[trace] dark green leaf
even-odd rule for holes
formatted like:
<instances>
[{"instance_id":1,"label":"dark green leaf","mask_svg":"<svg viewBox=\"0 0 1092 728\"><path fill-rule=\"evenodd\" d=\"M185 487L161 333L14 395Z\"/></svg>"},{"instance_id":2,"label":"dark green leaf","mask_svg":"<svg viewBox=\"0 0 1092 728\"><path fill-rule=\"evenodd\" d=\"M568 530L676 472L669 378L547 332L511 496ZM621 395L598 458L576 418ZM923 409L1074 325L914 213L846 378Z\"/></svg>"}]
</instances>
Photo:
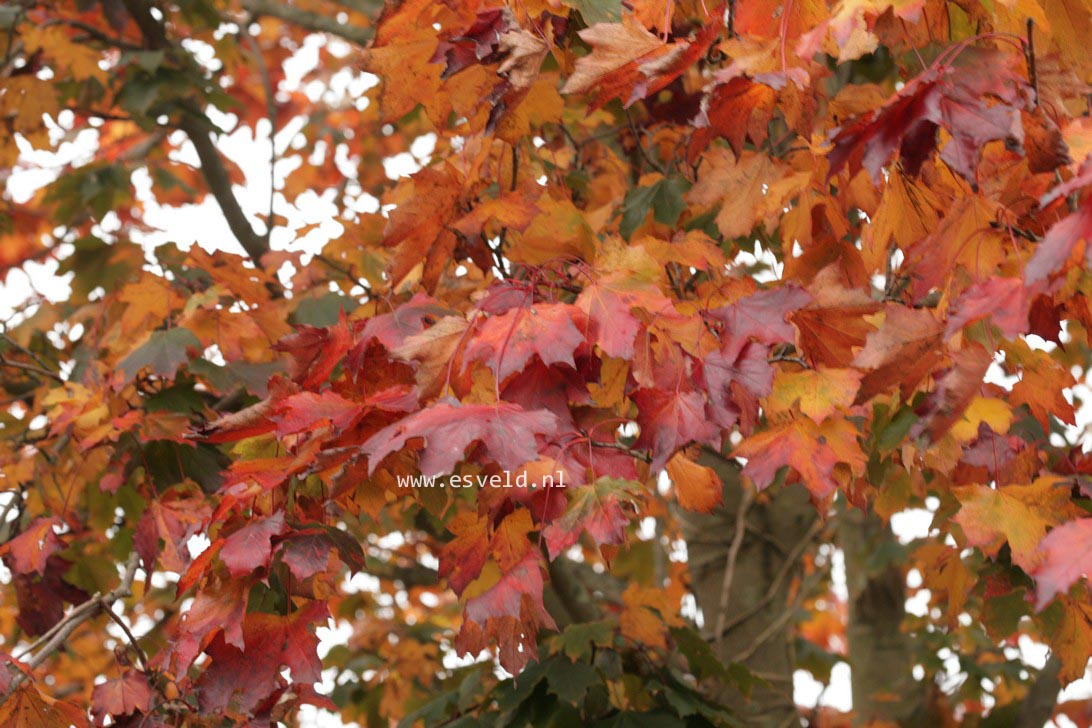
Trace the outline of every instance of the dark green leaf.
<instances>
[{"instance_id":1,"label":"dark green leaf","mask_svg":"<svg viewBox=\"0 0 1092 728\"><path fill-rule=\"evenodd\" d=\"M590 686L599 682L601 678L598 672L591 666L583 662L571 663L567 660L557 659L551 661L546 675L549 685L549 691L571 705L578 706L583 702L586 693Z\"/></svg>"},{"instance_id":2,"label":"dark green leaf","mask_svg":"<svg viewBox=\"0 0 1092 728\"><path fill-rule=\"evenodd\" d=\"M163 377L173 377L181 365L189 359L188 350L201 348L201 343L193 333L181 326L171 329L153 332L148 341L121 361L119 365L128 379L132 379L137 373L146 367L150 367L153 374Z\"/></svg>"}]
</instances>

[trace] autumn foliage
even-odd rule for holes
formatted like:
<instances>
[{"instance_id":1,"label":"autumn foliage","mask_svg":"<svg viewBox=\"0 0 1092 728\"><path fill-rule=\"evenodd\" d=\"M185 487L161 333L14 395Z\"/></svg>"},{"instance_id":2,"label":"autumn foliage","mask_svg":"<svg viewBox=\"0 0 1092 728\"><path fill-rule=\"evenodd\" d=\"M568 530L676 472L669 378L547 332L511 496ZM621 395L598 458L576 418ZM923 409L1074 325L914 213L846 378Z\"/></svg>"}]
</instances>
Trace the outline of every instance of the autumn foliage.
<instances>
[{"instance_id":1,"label":"autumn foliage","mask_svg":"<svg viewBox=\"0 0 1092 728\"><path fill-rule=\"evenodd\" d=\"M1092 293L1092 4L1086 0L482 0L466 1L85 0L1 5L0 277L61 275L68 292L13 300L0 334L0 557L0 726L197 726L295 724L319 708L367 725L1041 725L1054 714L1090 726L1092 703L1060 691L1085 675L1092 647L1092 456L1085 452ZM792 684L801 669L825 685L840 662L851 666L853 710L795 705ZM185 223L154 230L168 209L227 226L214 251L196 245ZM910 509L930 523L922 534L894 534L889 522ZM232 162L229 134L252 152ZM1050 649L1046 665L1028 657L1036 643Z\"/></svg>"}]
</instances>

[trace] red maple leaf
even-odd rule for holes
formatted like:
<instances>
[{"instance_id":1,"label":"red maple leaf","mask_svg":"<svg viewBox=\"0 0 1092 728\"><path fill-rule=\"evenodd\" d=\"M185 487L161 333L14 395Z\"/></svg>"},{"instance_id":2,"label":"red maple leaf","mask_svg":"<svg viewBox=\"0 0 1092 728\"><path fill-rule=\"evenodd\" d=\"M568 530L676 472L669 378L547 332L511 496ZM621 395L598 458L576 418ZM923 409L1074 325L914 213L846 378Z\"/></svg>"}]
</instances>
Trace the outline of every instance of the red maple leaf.
<instances>
[{"instance_id":1,"label":"red maple leaf","mask_svg":"<svg viewBox=\"0 0 1092 728\"><path fill-rule=\"evenodd\" d=\"M720 428L706 416L706 399L699 391L679 389L670 390L656 389L638 389L631 397L638 408L637 422L640 426L640 434L636 443L636 447L647 448L651 451L651 466L653 470L660 470L670 457L679 448L694 441L719 448L721 435Z\"/></svg>"},{"instance_id":2,"label":"red maple leaf","mask_svg":"<svg viewBox=\"0 0 1092 728\"><path fill-rule=\"evenodd\" d=\"M1037 586L1037 605L1040 610L1057 595L1065 593L1079 579L1092 573L1092 518L1085 518L1058 526L1049 532L1039 544L1037 551L1041 554L1041 558L1033 573Z\"/></svg>"},{"instance_id":3,"label":"red maple leaf","mask_svg":"<svg viewBox=\"0 0 1092 728\"><path fill-rule=\"evenodd\" d=\"M1026 83L1014 69L1012 55L967 48L954 62L948 55L910 81L882 107L839 131L834 138L834 149L829 153L831 177L847 166L854 173L863 166L876 182L880 179L880 169L898 154L907 173L916 177L924 161L936 150L938 129L943 128L951 137L941 150L941 158L955 171L976 186L978 158L982 148L988 141L1001 140L1008 146L1019 149L1024 141L1020 111L1028 105L1029 92Z\"/></svg>"},{"instance_id":4,"label":"red maple leaf","mask_svg":"<svg viewBox=\"0 0 1092 728\"><path fill-rule=\"evenodd\" d=\"M467 600L464 610L465 621L454 643L460 654L470 653L477 654L492 641L499 646L501 666L516 674L529 662L537 658L537 632L542 627L556 629L556 624L545 609L542 599L544 585L539 554L532 550L524 557L523 561L501 576L499 580L484 593Z\"/></svg>"},{"instance_id":5,"label":"red maple leaf","mask_svg":"<svg viewBox=\"0 0 1092 728\"><path fill-rule=\"evenodd\" d=\"M115 717L132 714L137 712L146 713L150 710L154 696L154 692L145 674L131 669L125 671L121 677L107 681L96 686L92 693L92 713L97 723L101 725L106 715Z\"/></svg>"},{"instance_id":6,"label":"red maple leaf","mask_svg":"<svg viewBox=\"0 0 1092 728\"><path fill-rule=\"evenodd\" d=\"M220 550L220 558L233 576L242 576L269 565L272 551L272 539L285 533L287 529L284 511L278 511L274 515L248 524L226 538Z\"/></svg>"},{"instance_id":7,"label":"red maple leaf","mask_svg":"<svg viewBox=\"0 0 1092 728\"><path fill-rule=\"evenodd\" d=\"M421 475L432 476L453 472L456 464L464 459L466 448L475 442L481 442L485 456L507 470L514 470L521 465L537 458L536 438L553 436L557 433L558 417L545 410L527 411L516 405L504 403L496 405L465 405L444 401L409 416L379 431L363 444L361 450L369 457L369 475L373 474L385 456L402 449L413 440L423 440L419 463Z\"/></svg>"},{"instance_id":8,"label":"red maple leaf","mask_svg":"<svg viewBox=\"0 0 1092 728\"><path fill-rule=\"evenodd\" d=\"M564 364L575 367L574 353L586 342L582 332L588 328L583 312L574 305L555 303L513 308L500 315L488 317L474 332L466 346L464 358L465 363L483 359L494 372L498 380L503 382L511 375L524 369L532 357L537 357L545 365Z\"/></svg>"},{"instance_id":9,"label":"red maple leaf","mask_svg":"<svg viewBox=\"0 0 1092 728\"><path fill-rule=\"evenodd\" d=\"M342 310L337 324L326 329L305 325L298 326L295 332L286 336L274 345L275 350L287 353L291 356L289 371L292 379L305 389L312 389L325 382L344 356L349 350L352 343L352 333L348 325L344 310Z\"/></svg>"},{"instance_id":10,"label":"red maple leaf","mask_svg":"<svg viewBox=\"0 0 1092 728\"><path fill-rule=\"evenodd\" d=\"M330 614L325 602L315 601L289 616L251 612L247 614L242 626L243 645L228 644L222 636L217 636L206 650L212 661L197 682L200 709L204 713L219 713L230 706L233 711L245 714L252 712L283 684L282 668L290 669L292 683L313 684L321 678L322 663L317 654L318 639L312 627L317 623L324 623Z\"/></svg>"}]
</instances>

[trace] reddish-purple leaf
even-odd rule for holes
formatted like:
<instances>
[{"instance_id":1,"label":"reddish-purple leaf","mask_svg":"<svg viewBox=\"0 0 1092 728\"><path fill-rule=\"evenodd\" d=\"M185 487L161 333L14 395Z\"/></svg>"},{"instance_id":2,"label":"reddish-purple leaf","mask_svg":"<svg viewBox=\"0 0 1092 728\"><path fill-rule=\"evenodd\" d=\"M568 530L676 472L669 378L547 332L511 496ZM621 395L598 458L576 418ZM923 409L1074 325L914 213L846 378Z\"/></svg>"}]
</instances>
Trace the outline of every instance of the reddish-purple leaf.
<instances>
[{"instance_id":1,"label":"reddish-purple leaf","mask_svg":"<svg viewBox=\"0 0 1092 728\"><path fill-rule=\"evenodd\" d=\"M220 558L234 577L248 574L258 568L268 567L271 557L272 539L286 532L285 514L282 510L272 516L246 525L226 538L220 552Z\"/></svg>"},{"instance_id":2,"label":"reddish-purple leaf","mask_svg":"<svg viewBox=\"0 0 1092 728\"><path fill-rule=\"evenodd\" d=\"M467 447L476 441L481 443L488 458L507 470L514 470L521 465L537 458L536 437L552 437L557 432L558 418L546 410L527 411L513 404L485 405L461 405L450 402L441 402L384 428L365 442L361 449L369 458L369 475L373 474L385 456L400 450L413 440L423 440L419 462L421 473L426 476L434 476L453 472L455 465L464 459Z\"/></svg>"},{"instance_id":3,"label":"reddish-purple leaf","mask_svg":"<svg viewBox=\"0 0 1092 728\"><path fill-rule=\"evenodd\" d=\"M92 693L92 712L97 722L101 725L105 716L116 716L130 715L137 712L148 713L151 707L154 693L146 675L131 669L125 671L121 677L107 681L96 686Z\"/></svg>"},{"instance_id":4,"label":"reddish-purple leaf","mask_svg":"<svg viewBox=\"0 0 1092 728\"><path fill-rule=\"evenodd\" d=\"M1057 595L1065 593L1078 580L1092 573L1092 518L1084 518L1055 527L1041 541L1038 548L1042 558L1033 573L1037 586L1037 605L1040 610Z\"/></svg>"}]
</instances>

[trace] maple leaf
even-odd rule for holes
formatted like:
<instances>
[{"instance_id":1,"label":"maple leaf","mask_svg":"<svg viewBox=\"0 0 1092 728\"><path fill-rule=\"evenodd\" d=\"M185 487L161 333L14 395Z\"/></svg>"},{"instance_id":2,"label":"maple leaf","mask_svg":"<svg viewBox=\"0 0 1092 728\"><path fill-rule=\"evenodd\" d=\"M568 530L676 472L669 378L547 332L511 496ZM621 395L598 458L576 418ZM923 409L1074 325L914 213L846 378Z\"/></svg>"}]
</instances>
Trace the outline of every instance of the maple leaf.
<instances>
[{"instance_id":1,"label":"maple leaf","mask_svg":"<svg viewBox=\"0 0 1092 728\"><path fill-rule=\"evenodd\" d=\"M13 572L20 574L36 573L43 576L49 558L64 546L55 529L62 525L62 519L55 517L37 519L21 533L0 547L0 554L4 555L6 563Z\"/></svg>"},{"instance_id":2,"label":"maple leaf","mask_svg":"<svg viewBox=\"0 0 1092 728\"><path fill-rule=\"evenodd\" d=\"M63 579L73 564L55 553L47 559L44 572L40 575L14 573L12 580L19 609L16 622L28 635L35 636L44 634L64 617L65 603L82 604L90 598L89 594Z\"/></svg>"},{"instance_id":3,"label":"maple leaf","mask_svg":"<svg viewBox=\"0 0 1092 728\"><path fill-rule=\"evenodd\" d=\"M494 559L502 571L509 571L522 561L532 548L528 535L535 527L532 521L530 511L523 509L515 511L503 519L496 528L490 541L489 548Z\"/></svg>"},{"instance_id":4,"label":"maple leaf","mask_svg":"<svg viewBox=\"0 0 1092 728\"><path fill-rule=\"evenodd\" d=\"M1024 274L1028 284L1037 284L1047 280L1049 276L1061 269L1069 259L1076 245L1083 240L1087 242L1092 235L1092 197L1086 197L1076 210L1053 225L1036 248L1035 253L1025 268ZM1046 206L1092 183L1092 154L1083 163L1077 175L1068 181L1054 188L1040 198L1040 205ZM1084 259L1087 265L1089 254L1087 245Z\"/></svg>"},{"instance_id":5,"label":"maple leaf","mask_svg":"<svg viewBox=\"0 0 1092 728\"><path fill-rule=\"evenodd\" d=\"M320 328L304 325L299 325L294 333L287 336L273 346L275 350L287 353L291 356L290 373L292 379L305 389L312 389L324 383L349 350L352 342L352 335L343 309L337 325L326 328Z\"/></svg>"},{"instance_id":6,"label":"maple leaf","mask_svg":"<svg viewBox=\"0 0 1092 728\"><path fill-rule=\"evenodd\" d=\"M488 587L482 587L471 597L464 593L464 623L454 643L460 654L481 651L490 639L496 640L500 648L500 664L508 671L517 673L530 661L538 658L536 634L540 627L556 629L556 624L546 611L542 601L543 581L539 554L530 551L519 564L503 574Z\"/></svg>"},{"instance_id":7,"label":"maple leaf","mask_svg":"<svg viewBox=\"0 0 1092 728\"><path fill-rule=\"evenodd\" d=\"M595 98L589 107L592 112L614 98L620 98L626 107L661 90L681 75L705 53L715 40L721 29L720 24L713 19L703 27L692 41L679 41L669 44L647 31L632 15L623 14L620 23L598 23L577 33L592 48L592 52L577 60L575 69L561 90L562 94L576 94L595 91ZM718 18L715 10L709 17Z\"/></svg>"},{"instance_id":8,"label":"maple leaf","mask_svg":"<svg viewBox=\"0 0 1092 728\"><path fill-rule=\"evenodd\" d=\"M249 586L244 580L233 580L228 582L219 582L217 588L207 586L197 592L192 603L178 625L178 633L170 649L157 655L157 661L165 664L172 673L178 675L184 674L207 644L215 637L222 636L223 641L240 649L244 647L243 621L249 598Z\"/></svg>"},{"instance_id":9,"label":"maple leaf","mask_svg":"<svg viewBox=\"0 0 1092 728\"><path fill-rule=\"evenodd\" d=\"M678 452L667 462L666 470L674 485L679 504L684 508L704 513L710 512L721 503L723 486L717 474L710 468L696 462L683 452Z\"/></svg>"},{"instance_id":10,"label":"maple leaf","mask_svg":"<svg viewBox=\"0 0 1092 728\"><path fill-rule=\"evenodd\" d=\"M416 409L419 403L416 395L410 387L398 385L370 393L356 401L349 400L328 390L318 394L310 392L298 393L280 401L272 417L277 424L278 435L294 434L315 428L318 424L329 424L337 435L352 429L365 416L379 411L387 413L404 413Z\"/></svg>"},{"instance_id":11,"label":"maple leaf","mask_svg":"<svg viewBox=\"0 0 1092 728\"><path fill-rule=\"evenodd\" d=\"M719 428L705 416L706 399L699 391L670 390L641 388L632 394L632 398L638 409L637 421L640 427L640 434L634 446L641 448L648 448L651 452L651 467L655 470L661 470L673 453L681 447L693 442L719 447L721 435Z\"/></svg>"},{"instance_id":12,"label":"maple leaf","mask_svg":"<svg viewBox=\"0 0 1092 728\"><path fill-rule=\"evenodd\" d=\"M199 531L212 515L212 509L201 494L190 488L179 487L162 494L158 499L151 501L138 522L134 536L134 546L146 569L152 569L158 560L165 569L178 572L184 571L191 560L186 543Z\"/></svg>"},{"instance_id":13,"label":"maple leaf","mask_svg":"<svg viewBox=\"0 0 1092 728\"><path fill-rule=\"evenodd\" d=\"M864 166L874 181L879 179L881 168L898 153L907 174L916 176L924 163L937 147L937 130L943 128L951 137L941 150L941 157L950 167L973 185L977 185L978 157L983 146L989 141L1000 140L1010 147L1019 149L1023 141L1020 111L1027 103L1024 83L1015 74L1012 55L967 49L955 63L946 61L932 66L911 80L881 108L839 131L833 140L828 177L848 167L852 174Z\"/></svg>"},{"instance_id":14,"label":"maple leaf","mask_svg":"<svg viewBox=\"0 0 1092 728\"><path fill-rule=\"evenodd\" d=\"M989 354L979 346L950 353L953 365L938 379L936 388L916 411L922 419L912 427L911 434L915 437L927 432L933 442L943 436L960 418L979 390L990 363Z\"/></svg>"},{"instance_id":15,"label":"maple leaf","mask_svg":"<svg viewBox=\"0 0 1092 728\"><path fill-rule=\"evenodd\" d=\"M463 316L446 316L418 334L406 337L402 344L392 351L393 355L401 359L417 363L417 371L416 380L423 396L436 394L447 384L452 371L452 358L467 336L468 324Z\"/></svg>"},{"instance_id":16,"label":"maple leaf","mask_svg":"<svg viewBox=\"0 0 1092 728\"><path fill-rule=\"evenodd\" d=\"M995 325L1006 338L1014 338L1028 329L1029 292L1022 280L1018 278L991 277L985 281L976 284L965 290L953 307L953 311L946 328L945 335L949 336L969 323L989 316Z\"/></svg>"},{"instance_id":17,"label":"maple leaf","mask_svg":"<svg viewBox=\"0 0 1092 728\"><path fill-rule=\"evenodd\" d=\"M900 386L903 398L907 399L915 386L929 373L940 360L940 353L937 349L943 334L942 326L929 311L888 304L884 309L884 319L879 328L867 335L865 345L852 359L853 366L868 372L862 379L855 404L866 402L877 394L895 385Z\"/></svg>"},{"instance_id":18,"label":"maple leaf","mask_svg":"<svg viewBox=\"0 0 1092 728\"><path fill-rule=\"evenodd\" d=\"M611 288L596 284L585 287L576 301L576 305L587 314L590 323L591 337L604 353L609 356L628 359L634 355L634 345L640 326L640 321L631 312L633 301Z\"/></svg>"},{"instance_id":19,"label":"maple leaf","mask_svg":"<svg viewBox=\"0 0 1092 728\"><path fill-rule=\"evenodd\" d=\"M562 553L577 542L583 532L587 532L597 545L610 545L623 543L630 518L627 512L635 496L639 491L638 486L631 481L604 476L591 483L567 489L568 503L564 515L552 520L542 531L551 560L555 559Z\"/></svg>"},{"instance_id":20,"label":"maple leaf","mask_svg":"<svg viewBox=\"0 0 1092 728\"><path fill-rule=\"evenodd\" d=\"M752 342L746 342L732 338L726 338L721 348L708 354L702 364L702 378L708 394L708 408L714 421L721 427L730 427L740 422L743 432L750 432L758 413L758 399L770 394L774 379L774 369L768 362L768 347Z\"/></svg>"},{"instance_id":21,"label":"maple leaf","mask_svg":"<svg viewBox=\"0 0 1092 728\"><path fill-rule=\"evenodd\" d=\"M116 717L136 713L149 713L155 694L146 675L131 669L125 671L121 677L107 681L96 686L92 694L92 712L97 722L101 725L104 717L108 715Z\"/></svg>"},{"instance_id":22,"label":"maple leaf","mask_svg":"<svg viewBox=\"0 0 1092 728\"><path fill-rule=\"evenodd\" d=\"M831 16L800 37L797 46L797 51L801 57L810 58L818 52L829 32L839 63L850 61L875 51L879 40L871 31L877 18L890 9L899 20L915 23L920 19L926 0L843 0L837 4Z\"/></svg>"},{"instance_id":23,"label":"maple leaf","mask_svg":"<svg viewBox=\"0 0 1092 728\"><path fill-rule=\"evenodd\" d=\"M868 318L879 309L879 304L862 291L848 288L838 282L836 267L828 267L818 274L809 288L817 294L812 304L792 314L792 320L799 332L799 340L806 359L811 363L843 368L851 366L859 349L865 346L867 337L876 329Z\"/></svg>"},{"instance_id":24,"label":"maple leaf","mask_svg":"<svg viewBox=\"0 0 1092 728\"><path fill-rule=\"evenodd\" d=\"M821 367L817 369L798 372L778 372L774 379L770 396L766 400L766 409L771 418L782 412L797 410L816 422L821 422L828 417L846 409L854 402L861 379L861 374L851 369L834 369Z\"/></svg>"},{"instance_id":25,"label":"maple leaf","mask_svg":"<svg viewBox=\"0 0 1092 728\"><path fill-rule=\"evenodd\" d=\"M725 138L737 159L741 157L745 140L749 138L757 147L767 139L767 128L775 111L775 87L740 75L714 86L703 98L700 115L694 120L695 130L688 145L688 160L694 164L715 137Z\"/></svg>"},{"instance_id":26,"label":"maple leaf","mask_svg":"<svg viewBox=\"0 0 1092 728\"><path fill-rule=\"evenodd\" d=\"M242 627L243 647L227 643L222 636L217 636L206 650L211 658L211 664L205 668L198 682L201 711L206 714L219 713L229 706L244 714L250 713L277 689L283 679L280 675L282 668L290 670L293 683L312 684L320 679L322 666L316 652L318 640L313 628L316 623L324 624L329 616L326 602L313 601L289 616L253 612L247 614Z\"/></svg>"},{"instance_id":27,"label":"maple leaf","mask_svg":"<svg viewBox=\"0 0 1092 728\"><path fill-rule=\"evenodd\" d=\"M118 365L128 379L132 379L138 372L147 367L157 376L170 378L175 376L179 367L189 360L188 351L201 349L201 342L191 331L182 327L176 327L163 331L153 332L147 341L123 359Z\"/></svg>"},{"instance_id":28,"label":"maple leaf","mask_svg":"<svg viewBox=\"0 0 1092 728\"><path fill-rule=\"evenodd\" d=\"M296 578L306 579L327 568L332 554L336 552L341 561L352 571L361 571L364 566L364 555L360 543L342 530L331 526L315 525L294 530L281 541L278 547L281 559L289 568Z\"/></svg>"},{"instance_id":29,"label":"maple leaf","mask_svg":"<svg viewBox=\"0 0 1092 728\"><path fill-rule=\"evenodd\" d=\"M779 288L757 292L734 303L709 311L710 316L723 322L732 338L743 340L751 339L767 344L794 342L797 332L787 320L789 314L812 302L812 296L804 290L794 285L787 285Z\"/></svg>"},{"instance_id":30,"label":"maple leaf","mask_svg":"<svg viewBox=\"0 0 1092 728\"><path fill-rule=\"evenodd\" d=\"M557 432L558 420L554 414L545 410L527 411L514 404L482 405L460 405L450 402L441 402L405 418L377 432L362 445L361 450L369 459L369 475L373 474L384 457L403 448L411 441L419 438L424 441L419 463L421 473L427 477L453 472L455 465L463 460L467 446L481 441L485 455L506 470L514 470L522 464L536 459L536 437L552 437Z\"/></svg>"},{"instance_id":31,"label":"maple leaf","mask_svg":"<svg viewBox=\"0 0 1092 728\"><path fill-rule=\"evenodd\" d=\"M507 8L479 10L474 23L460 34L438 44L434 60L444 57L446 64L442 78L447 78L475 63L488 64L499 63L496 73L502 78L484 99L493 106L485 129L490 132L502 117L518 105L534 84L550 47L546 41L521 27L514 13Z\"/></svg>"},{"instance_id":32,"label":"maple leaf","mask_svg":"<svg viewBox=\"0 0 1092 728\"><path fill-rule=\"evenodd\" d=\"M389 351L393 351L404 344L407 339L421 333L432 324L441 319L454 313L452 309L423 292L417 292L410 300L404 302L389 312L373 316L366 321L360 335L359 340L348 357L348 365L351 370L358 371L363 354L368 344L374 340Z\"/></svg>"},{"instance_id":33,"label":"maple leaf","mask_svg":"<svg viewBox=\"0 0 1092 728\"><path fill-rule=\"evenodd\" d=\"M22 728L71 728L71 726L87 726L86 715L76 706L68 702L55 700L41 694L33 684L28 682L21 685L0 704L0 720L5 725L18 726Z\"/></svg>"},{"instance_id":34,"label":"maple leaf","mask_svg":"<svg viewBox=\"0 0 1092 728\"><path fill-rule=\"evenodd\" d=\"M1030 485L1012 485L995 489L984 486L968 486L955 489L955 494L963 506L953 519L961 525L970 545L977 547L995 559L1001 546L1007 541L1011 549L1013 562L1028 572L1032 572L1039 558L1038 547L1049 528L1060 524L1076 515L1069 497L1070 486L1063 478L1041 478Z\"/></svg>"},{"instance_id":35,"label":"maple leaf","mask_svg":"<svg viewBox=\"0 0 1092 728\"><path fill-rule=\"evenodd\" d=\"M941 543L926 543L915 549L915 558L923 562L923 583L926 588L946 596L949 611L948 624L954 628L958 623L959 614L962 613L970 590L973 585L973 575L961 558L959 549Z\"/></svg>"},{"instance_id":36,"label":"maple leaf","mask_svg":"<svg viewBox=\"0 0 1092 728\"><path fill-rule=\"evenodd\" d=\"M729 238L748 235L758 224L781 216L784 200L772 194L776 184L788 175L789 167L761 153L745 151L738 157L729 149L714 147L704 154L702 172L696 184L691 188L686 197L689 203L704 207L721 204L715 220L721 234Z\"/></svg>"},{"instance_id":37,"label":"maple leaf","mask_svg":"<svg viewBox=\"0 0 1092 728\"><path fill-rule=\"evenodd\" d=\"M641 321L632 310L637 308L653 314L672 311L672 305L656 285L644 275L634 278L633 273L645 273L644 265L654 265L654 261L642 261L630 260L620 264L621 270L585 285L574 304L587 315L590 337L607 356L625 359L633 358L635 341L641 326Z\"/></svg>"},{"instance_id":38,"label":"maple leaf","mask_svg":"<svg viewBox=\"0 0 1092 728\"><path fill-rule=\"evenodd\" d=\"M1059 525L1051 530L1038 544L1039 559L1031 574L1036 582L1037 608L1041 609L1056 596L1065 592L1082 577L1092 574L1092 518L1082 518Z\"/></svg>"},{"instance_id":39,"label":"maple leaf","mask_svg":"<svg viewBox=\"0 0 1092 728\"><path fill-rule=\"evenodd\" d=\"M470 582L478 578L489 556L489 521L487 517L464 512L452 520L447 527L456 537L441 550L439 572L440 576L446 579L450 588L457 594L461 594Z\"/></svg>"},{"instance_id":40,"label":"maple leaf","mask_svg":"<svg viewBox=\"0 0 1092 728\"><path fill-rule=\"evenodd\" d=\"M1049 642L1053 652L1060 658L1061 666L1058 677L1060 684L1066 685L1083 677L1086 673L1090 654L1092 654L1092 608L1086 603L1062 597L1058 601L1061 615L1049 628Z\"/></svg>"},{"instance_id":41,"label":"maple leaf","mask_svg":"<svg viewBox=\"0 0 1092 728\"><path fill-rule=\"evenodd\" d=\"M279 511L270 517L250 523L226 537L219 553L220 558L227 567L232 576L236 577L248 574L256 569L268 567L272 552L272 539L285 533L287 528L284 511Z\"/></svg>"},{"instance_id":42,"label":"maple leaf","mask_svg":"<svg viewBox=\"0 0 1092 728\"><path fill-rule=\"evenodd\" d=\"M858 434L853 425L844 420L829 420L820 426L805 417L773 428L746 438L732 452L733 457L748 459L742 471L760 490L772 483L781 467L788 466L795 470L816 501L828 499L838 488L838 481L835 476L835 467L840 463L847 465L854 474L863 472L865 459L857 440Z\"/></svg>"},{"instance_id":43,"label":"maple leaf","mask_svg":"<svg viewBox=\"0 0 1092 728\"><path fill-rule=\"evenodd\" d=\"M1015 406L1026 405L1045 430L1050 430L1053 417L1069 425L1076 424L1076 412L1071 402L1066 399L1064 390L1078 384L1071 372L1047 353L1040 350L1033 350L1022 339L1017 339L1005 346L1006 368L1010 371L1019 374L1019 380L1013 385L1009 399Z\"/></svg>"},{"instance_id":44,"label":"maple leaf","mask_svg":"<svg viewBox=\"0 0 1092 728\"><path fill-rule=\"evenodd\" d=\"M515 308L497 316L489 316L470 336L464 352L464 363L485 359L500 383L511 375L524 369L534 355L545 365L562 364L575 368L574 353L586 340L580 329L587 329L581 310L571 304L538 304L525 308Z\"/></svg>"},{"instance_id":45,"label":"maple leaf","mask_svg":"<svg viewBox=\"0 0 1092 728\"><path fill-rule=\"evenodd\" d=\"M643 587L637 584L630 584L622 594L623 608L619 621L621 632L626 638L651 647L665 648L668 629L673 626L681 626L684 622L677 616L678 604L674 603L671 594L662 590Z\"/></svg>"}]
</instances>

